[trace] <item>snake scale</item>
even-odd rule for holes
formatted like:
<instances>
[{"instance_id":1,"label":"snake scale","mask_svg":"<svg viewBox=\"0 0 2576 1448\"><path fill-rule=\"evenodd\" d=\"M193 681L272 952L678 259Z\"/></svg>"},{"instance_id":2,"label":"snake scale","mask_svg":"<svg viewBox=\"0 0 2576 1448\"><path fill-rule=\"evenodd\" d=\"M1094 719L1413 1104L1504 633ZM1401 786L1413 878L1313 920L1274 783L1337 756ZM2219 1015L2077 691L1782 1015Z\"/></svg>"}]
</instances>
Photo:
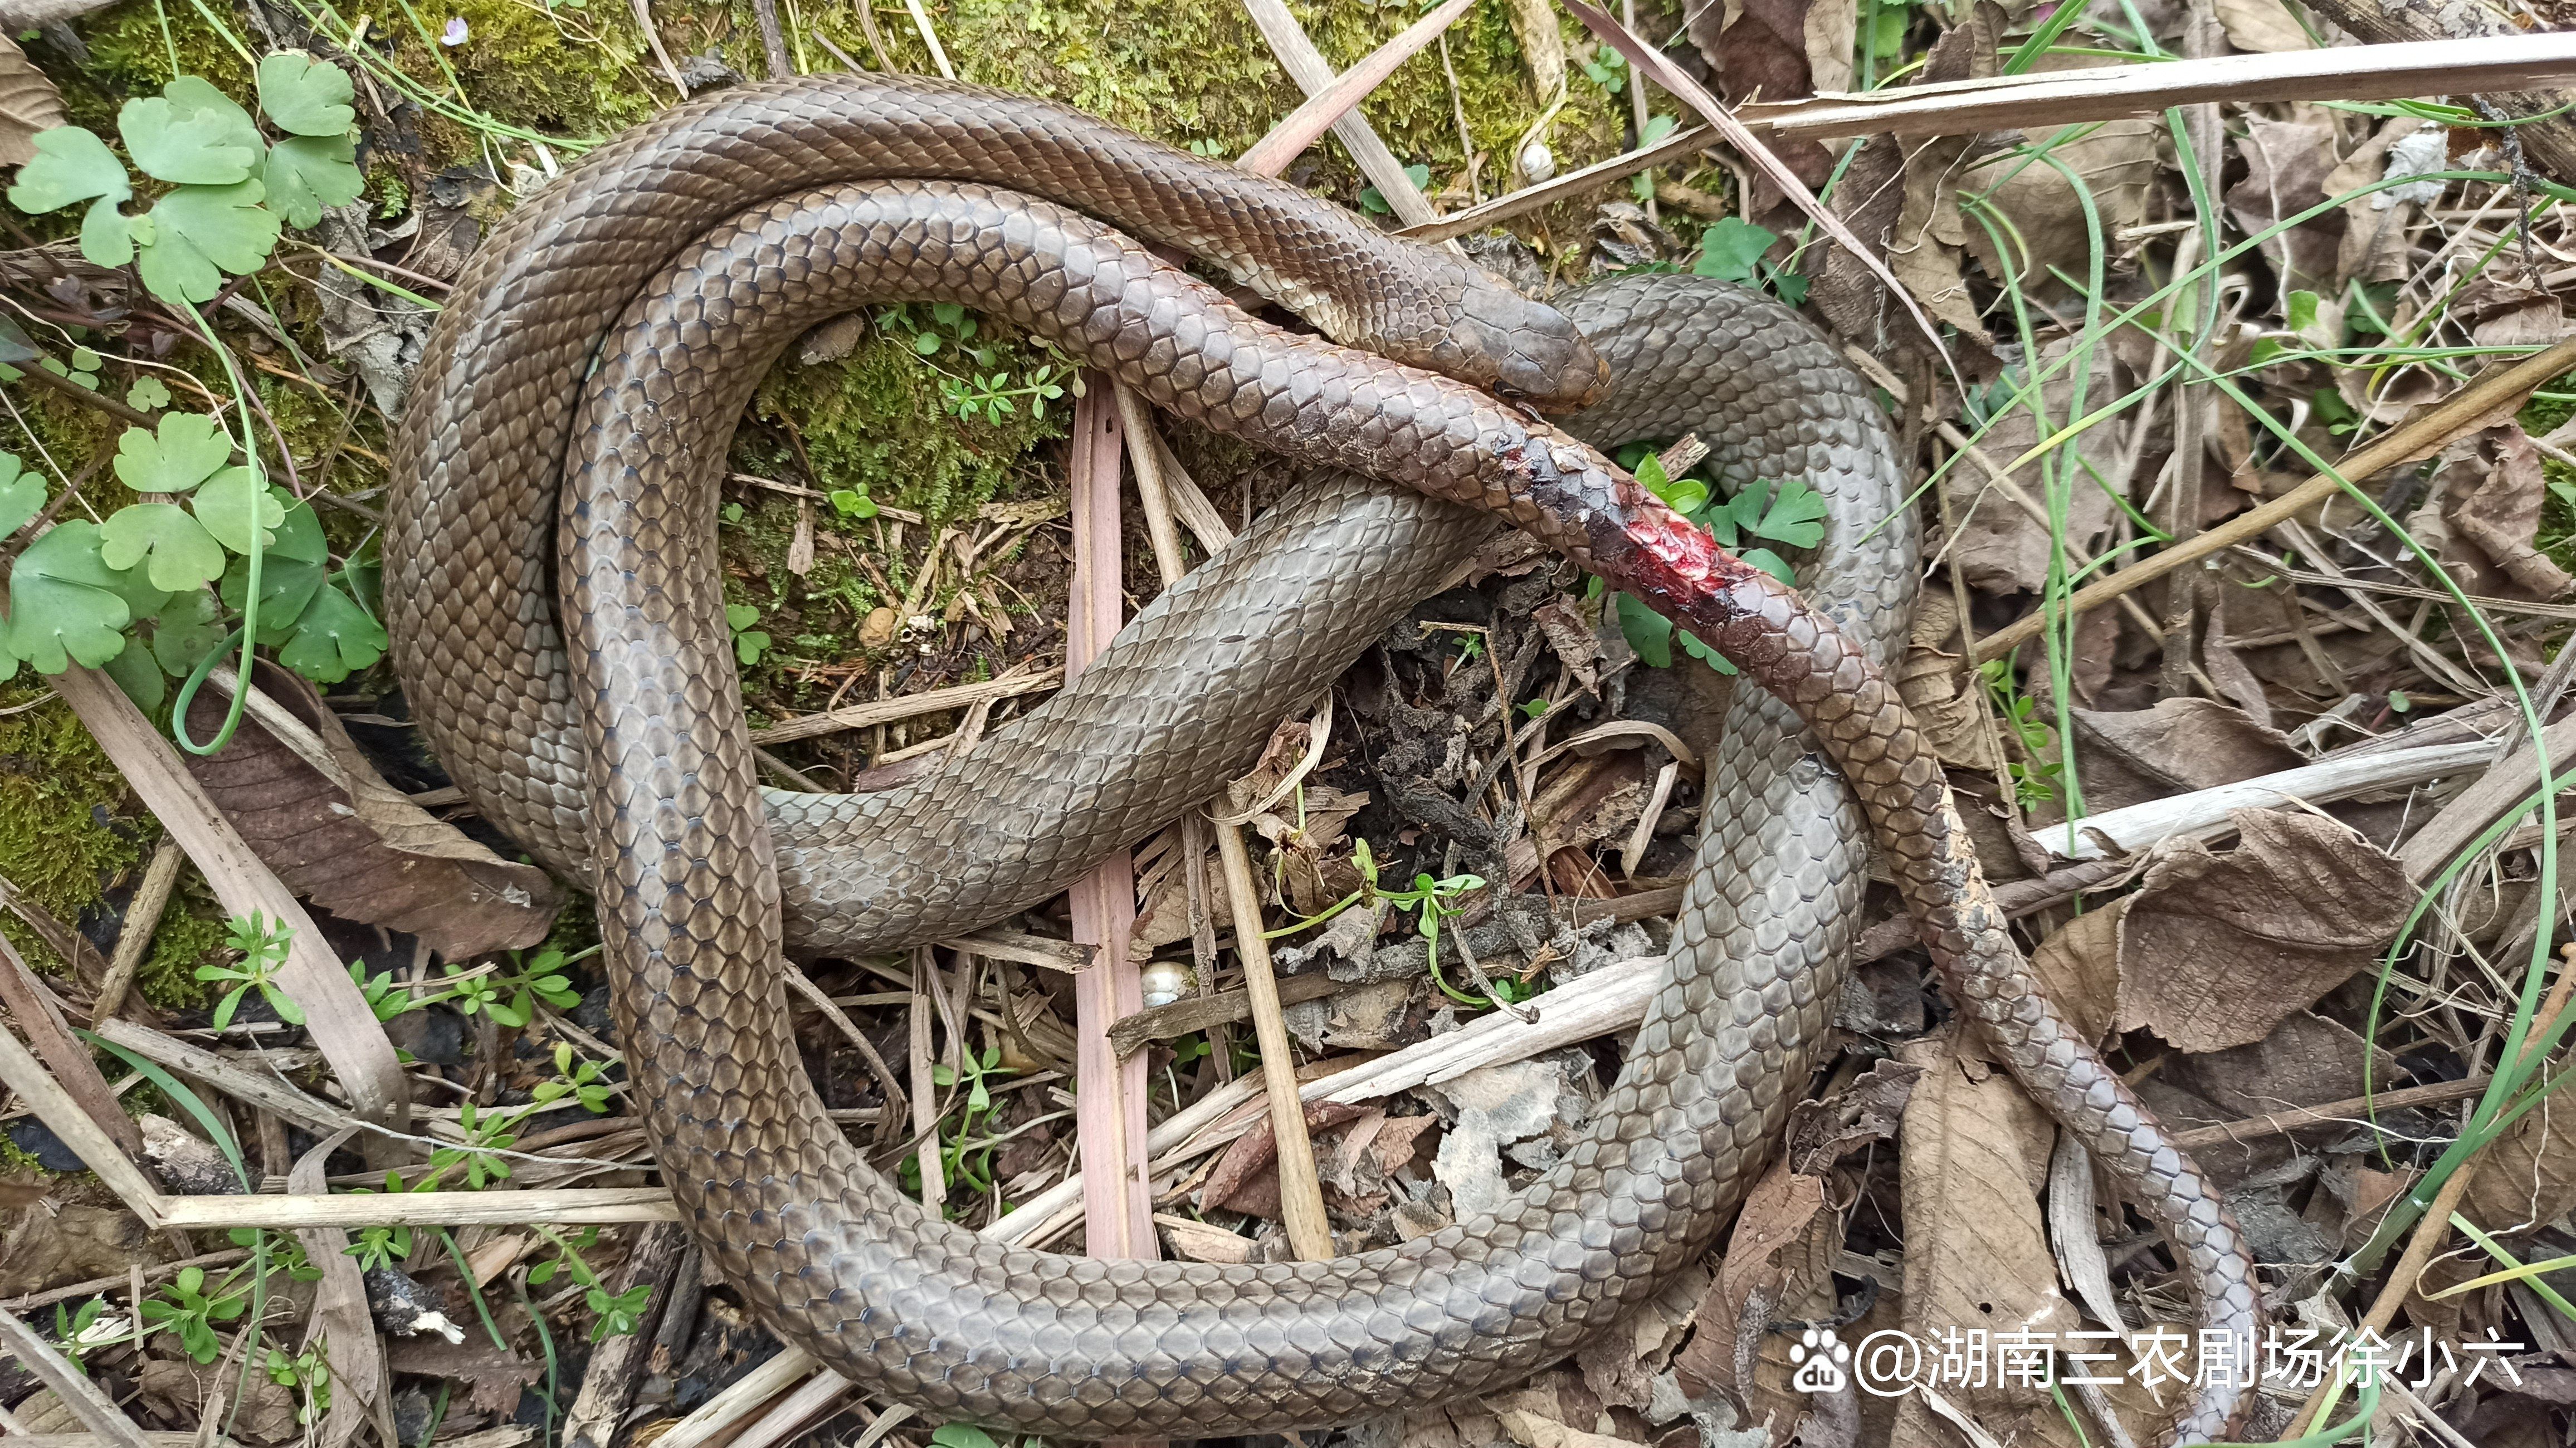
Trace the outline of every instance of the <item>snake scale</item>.
<instances>
[{"instance_id":1,"label":"snake scale","mask_svg":"<svg viewBox=\"0 0 2576 1448\"><path fill-rule=\"evenodd\" d=\"M916 77L827 75L742 87L682 105L599 149L518 208L476 253L438 321L399 433L386 551L395 664L432 747L480 810L553 869L594 887L630 1073L666 1178L711 1263L773 1329L871 1392L945 1418L1072 1437L1224 1435L1326 1425L1506 1384L1569 1352L1711 1245L1808 1080L1836 998L1874 836L1956 1001L2020 1078L2165 1226L2212 1327L2251 1329L2253 1270L2216 1190L2040 994L1979 876L1935 759L1879 668L1902 640L1918 565L1902 472L1872 400L1811 327L1776 303L1696 277L1616 277L1548 309L1443 252L1387 236L1328 203L1040 101ZM777 963L781 954L859 954L948 937L1046 900L1098 859L1206 799L1249 762L1279 716L1342 668L1489 534L1497 514L1695 630L1763 686L1738 692L1663 985L1587 1138L1504 1210L1402 1245L1329 1261L1250 1266L1091 1260L999 1247L928 1214L868 1168L826 1116L794 1048ZM1161 407L1323 470L1230 547L1149 604L1076 682L958 762L895 790L855 797L760 791L734 673L713 539L727 440L760 374L803 328L871 302L963 301L1048 338ZM1690 431L1733 479L1804 477L1832 508L1800 595L1718 550L1573 434L1607 443ZM1129 236L1191 253L1307 318L1333 341L1260 322ZM2219 1433L2235 1401L2214 1385L2178 1413L2179 1440ZM1526 403L1570 412L1571 433L1535 420Z\"/></svg>"}]
</instances>

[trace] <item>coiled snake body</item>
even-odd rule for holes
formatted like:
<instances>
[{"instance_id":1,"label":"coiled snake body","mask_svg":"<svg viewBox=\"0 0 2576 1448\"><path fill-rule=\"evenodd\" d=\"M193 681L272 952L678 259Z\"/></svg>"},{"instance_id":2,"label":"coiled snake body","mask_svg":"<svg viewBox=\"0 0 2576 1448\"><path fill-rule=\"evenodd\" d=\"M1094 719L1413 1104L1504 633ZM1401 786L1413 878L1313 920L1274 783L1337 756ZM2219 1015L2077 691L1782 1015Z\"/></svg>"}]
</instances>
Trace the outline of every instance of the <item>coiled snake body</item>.
<instances>
[{"instance_id":1,"label":"coiled snake body","mask_svg":"<svg viewBox=\"0 0 2576 1448\"><path fill-rule=\"evenodd\" d=\"M2168 1227L2213 1326L2251 1327L2252 1271L2215 1191L2038 994L1977 876L1934 760L1876 666L1901 640L1917 563L1900 470L1870 398L1803 321L1770 301L1689 277L1622 278L1581 291L1561 317L1440 253L1386 237L1325 203L1039 102L916 78L833 75L746 87L677 108L586 158L485 242L440 318L400 433L386 554L396 664L435 750L483 812L554 868L595 887L629 1065L666 1177L711 1261L773 1328L867 1389L943 1417L1075 1437L1229 1434L1323 1425L1508 1383L1576 1346L1710 1245L1807 1080L1836 995L1873 831L1955 994L2011 1066ZM1588 1139L1503 1211L1394 1248L1323 1262L1246 1267L1101 1261L1002 1248L928 1215L867 1168L826 1116L795 1052L775 963L780 953L871 952L947 937L1040 902L1239 773L1281 713L1333 675L1487 534L1498 513L1692 626L1770 692L1739 691L1663 986ZM806 326L873 301L961 300L1044 334L1167 409L1332 470L1146 608L1075 683L957 764L894 791L846 798L757 791L714 564L716 488L733 422L767 364ZM1802 598L1718 552L1583 444L1467 383L1556 404L1592 400L1606 368L1614 389L1571 423L1602 442L1698 432L1736 479L1803 477L1832 507ZM1104 223L1195 253L1299 311L1349 347L1262 324ZM2218 1432L2233 1395L2212 1387L2181 1413L2183 1436Z\"/></svg>"}]
</instances>

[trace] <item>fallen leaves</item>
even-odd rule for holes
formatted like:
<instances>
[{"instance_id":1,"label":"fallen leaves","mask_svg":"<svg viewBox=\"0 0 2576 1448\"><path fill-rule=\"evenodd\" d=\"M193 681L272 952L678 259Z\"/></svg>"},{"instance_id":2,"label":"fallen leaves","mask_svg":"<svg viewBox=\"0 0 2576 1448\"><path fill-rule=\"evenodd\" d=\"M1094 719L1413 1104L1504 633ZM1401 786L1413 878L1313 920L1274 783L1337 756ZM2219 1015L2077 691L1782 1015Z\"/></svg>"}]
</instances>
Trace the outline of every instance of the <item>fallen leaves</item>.
<instances>
[{"instance_id":1,"label":"fallen leaves","mask_svg":"<svg viewBox=\"0 0 2576 1448\"><path fill-rule=\"evenodd\" d=\"M563 898L542 870L502 859L386 784L311 686L279 669L262 669L262 690L304 723L322 753L308 758L246 713L233 743L210 757L188 756L189 770L263 860L292 890L342 918L411 932L450 959L464 959L496 949L523 948L542 940ZM197 695L190 722L203 736L219 722L223 701L209 689Z\"/></svg>"},{"instance_id":2,"label":"fallen leaves","mask_svg":"<svg viewBox=\"0 0 2576 1448\"><path fill-rule=\"evenodd\" d=\"M23 165L37 154L32 140L37 133L64 124L65 115L59 91L9 35L0 33L0 167Z\"/></svg>"},{"instance_id":3,"label":"fallen leaves","mask_svg":"<svg viewBox=\"0 0 2576 1448\"><path fill-rule=\"evenodd\" d=\"M2151 851L2137 892L2064 928L2042 945L2036 962L2070 1013L2098 1037L2101 992L2116 979L2116 1004L2108 1029L2147 1029L2187 1052L2204 1053L2254 1043L2371 962L2402 922L2414 893L2396 859L2331 819L2285 810L2238 811L2239 844L2223 853L2188 837L2172 838Z\"/></svg>"}]
</instances>

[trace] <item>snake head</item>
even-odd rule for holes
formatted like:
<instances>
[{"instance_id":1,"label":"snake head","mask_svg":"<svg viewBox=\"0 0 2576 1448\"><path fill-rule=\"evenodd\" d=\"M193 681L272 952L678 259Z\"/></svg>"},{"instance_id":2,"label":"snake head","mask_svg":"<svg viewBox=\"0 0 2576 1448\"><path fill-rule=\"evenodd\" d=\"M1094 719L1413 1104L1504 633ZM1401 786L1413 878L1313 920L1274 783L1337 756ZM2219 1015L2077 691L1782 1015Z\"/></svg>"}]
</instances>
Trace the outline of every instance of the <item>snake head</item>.
<instances>
[{"instance_id":1,"label":"snake head","mask_svg":"<svg viewBox=\"0 0 2576 1448\"><path fill-rule=\"evenodd\" d=\"M1428 338L1433 368L1549 414L1573 413L1598 399L1608 387L1608 366L1569 319L1555 308L1525 297L1498 279L1462 263L1444 331Z\"/></svg>"}]
</instances>

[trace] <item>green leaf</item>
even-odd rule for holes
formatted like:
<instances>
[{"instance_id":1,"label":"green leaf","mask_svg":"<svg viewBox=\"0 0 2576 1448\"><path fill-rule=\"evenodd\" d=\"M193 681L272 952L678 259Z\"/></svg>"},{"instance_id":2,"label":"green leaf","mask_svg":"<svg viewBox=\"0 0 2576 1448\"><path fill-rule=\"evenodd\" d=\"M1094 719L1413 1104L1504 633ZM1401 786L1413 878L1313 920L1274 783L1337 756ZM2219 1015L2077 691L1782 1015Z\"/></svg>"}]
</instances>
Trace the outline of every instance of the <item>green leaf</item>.
<instances>
[{"instance_id":1,"label":"green leaf","mask_svg":"<svg viewBox=\"0 0 2576 1448\"><path fill-rule=\"evenodd\" d=\"M771 637L767 632L759 630L749 630L736 635L735 642L738 661L743 666L755 665L771 645Z\"/></svg>"},{"instance_id":2,"label":"green leaf","mask_svg":"<svg viewBox=\"0 0 2576 1448\"><path fill-rule=\"evenodd\" d=\"M250 114L200 77L182 75L164 88L163 96L130 100L119 111L118 127L137 168L155 179L182 185L228 186L246 180L259 162L263 141Z\"/></svg>"},{"instance_id":3,"label":"green leaf","mask_svg":"<svg viewBox=\"0 0 2576 1448\"><path fill-rule=\"evenodd\" d=\"M153 586L168 592L197 588L221 575L225 566L225 552L199 521L178 505L166 503L138 503L114 512L100 527L101 558L109 568L122 572L148 560L148 576Z\"/></svg>"},{"instance_id":4,"label":"green leaf","mask_svg":"<svg viewBox=\"0 0 2576 1448\"><path fill-rule=\"evenodd\" d=\"M1828 516L1829 508L1822 496L1797 478L1783 483L1773 492L1768 509L1760 514L1759 520L1746 520L1746 529L1756 536L1793 547L1812 547L1821 542L1823 535L1821 520Z\"/></svg>"},{"instance_id":5,"label":"green leaf","mask_svg":"<svg viewBox=\"0 0 2576 1448\"><path fill-rule=\"evenodd\" d=\"M1735 666L1714 648L1698 639L1695 635L1685 630L1676 630L1676 637L1683 650L1693 657L1700 659L1721 675L1732 676L1738 672Z\"/></svg>"},{"instance_id":6,"label":"green leaf","mask_svg":"<svg viewBox=\"0 0 2576 1448\"><path fill-rule=\"evenodd\" d=\"M213 299L221 288L221 271L247 275L264 264L279 237L279 218L260 204L266 193L261 181L251 179L227 186L181 186L161 198L147 215L132 224L142 278L147 288L161 298L195 304Z\"/></svg>"},{"instance_id":7,"label":"green leaf","mask_svg":"<svg viewBox=\"0 0 2576 1448\"><path fill-rule=\"evenodd\" d=\"M1640 148L1652 146L1672 134L1678 124L1676 116L1668 114L1658 114L1650 117L1640 136Z\"/></svg>"},{"instance_id":8,"label":"green leaf","mask_svg":"<svg viewBox=\"0 0 2576 1448\"><path fill-rule=\"evenodd\" d=\"M150 715L158 710L166 698L167 685L151 654L142 648L124 648L103 665L103 670L137 706Z\"/></svg>"},{"instance_id":9,"label":"green leaf","mask_svg":"<svg viewBox=\"0 0 2576 1448\"><path fill-rule=\"evenodd\" d=\"M319 224L325 208L347 205L362 195L365 177L354 163L355 140L346 134L334 136L295 136L280 142L270 150L262 173L269 202L288 225L305 229Z\"/></svg>"},{"instance_id":10,"label":"green leaf","mask_svg":"<svg viewBox=\"0 0 2576 1448\"><path fill-rule=\"evenodd\" d=\"M827 496L837 512L846 517L865 519L878 516L879 506L866 493L848 489L835 489Z\"/></svg>"},{"instance_id":11,"label":"green leaf","mask_svg":"<svg viewBox=\"0 0 2576 1448\"><path fill-rule=\"evenodd\" d=\"M376 662L384 653L388 641L385 629L339 589L326 584L314 594L311 603L295 624L294 637L278 651L277 661L316 683L336 683Z\"/></svg>"},{"instance_id":12,"label":"green leaf","mask_svg":"<svg viewBox=\"0 0 2576 1448\"><path fill-rule=\"evenodd\" d=\"M172 399L169 389L158 377L145 376L138 379L129 386L126 397L128 406L140 411L154 411L168 406Z\"/></svg>"},{"instance_id":13,"label":"green leaf","mask_svg":"<svg viewBox=\"0 0 2576 1448\"><path fill-rule=\"evenodd\" d=\"M24 471L20 458L13 454L0 453L0 539L12 535L43 508L47 494L41 477Z\"/></svg>"},{"instance_id":14,"label":"green leaf","mask_svg":"<svg viewBox=\"0 0 2576 1448\"><path fill-rule=\"evenodd\" d=\"M758 620L759 612L755 606L740 604L728 604L725 609L726 620L731 631L738 634L751 627Z\"/></svg>"},{"instance_id":15,"label":"green leaf","mask_svg":"<svg viewBox=\"0 0 2576 1448\"><path fill-rule=\"evenodd\" d=\"M1793 568L1777 554L1768 549L1758 547L1745 550L1739 556L1742 561L1769 574L1783 583L1795 586L1796 581Z\"/></svg>"},{"instance_id":16,"label":"green leaf","mask_svg":"<svg viewBox=\"0 0 2576 1448\"><path fill-rule=\"evenodd\" d=\"M121 436L114 468L117 477L135 492L179 494L193 490L227 463L234 444L216 417L197 413L176 413L163 417L152 431L132 426Z\"/></svg>"},{"instance_id":17,"label":"green leaf","mask_svg":"<svg viewBox=\"0 0 2576 1448\"><path fill-rule=\"evenodd\" d=\"M136 253L135 220L121 213L118 200L104 198L94 202L84 217L80 232L80 249L85 259L102 266L123 267L134 259Z\"/></svg>"},{"instance_id":18,"label":"green leaf","mask_svg":"<svg viewBox=\"0 0 2576 1448\"><path fill-rule=\"evenodd\" d=\"M151 652L162 669L172 677L185 677L208 655L224 645L228 635L223 607L211 596L199 589L174 593L156 616Z\"/></svg>"},{"instance_id":19,"label":"green leaf","mask_svg":"<svg viewBox=\"0 0 2576 1448\"><path fill-rule=\"evenodd\" d=\"M282 490L273 489L270 496L286 510L263 560L258 644L280 646L293 636L295 624L323 585L328 568L328 543L310 504L297 501ZM247 558L235 558L228 568L220 590L224 603L237 612L246 602Z\"/></svg>"},{"instance_id":20,"label":"green leaf","mask_svg":"<svg viewBox=\"0 0 2576 1448\"><path fill-rule=\"evenodd\" d=\"M6 192L10 205L30 214L49 212L84 201L103 201L110 210L133 195L126 167L97 135L81 127L60 126L37 133L31 140L37 154L20 168L17 181Z\"/></svg>"},{"instance_id":21,"label":"green leaf","mask_svg":"<svg viewBox=\"0 0 2576 1448\"><path fill-rule=\"evenodd\" d=\"M337 65L319 61L302 52L282 52L267 56L258 65L256 76L259 104L263 113L282 130L304 137L343 137L355 122L353 82Z\"/></svg>"},{"instance_id":22,"label":"green leaf","mask_svg":"<svg viewBox=\"0 0 2576 1448\"><path fill-rule=\"evenodd\" d=\"M1691 269L1697 275L1738 282L1750 282L1756 275L1756 265L1764 253L1777 239L1776 234L1731 215L1713 223L1703 232L1700 252Z\"/></svg>"},{"instance_id":23,"label":"green leaf","mask_svg":"<svg viewBox=\"0 0 2576 1448\"><path fill-rule=\"evenodd\" d=\"M10 574L10 649L45 674L60 674L72 660L94 667L105 663L125 647L123 630L133 617L118 579L101 558L97 526L81 519L58 525L31 544L19 557Z\"/></svg>"},{"instance_id":24,"label":"green leaf","mask_svg":"<svg viewBox=\"0 0 2576 1448\"><path fill-rule=\"evenodd\" d=\"M2314 291L2292 290L2286 295L2285 318L2289 330L2302 331L2314 325L2317 318L2320 298Z\"/></svg>"},{"instance_id":25,"label":"green leaf","mask_svg":"<svg viewBox=\"0 0 2576 1448\"><path fill-rule=\"evenodd\" d=\"M1653 667L1666 669L1671 663L1670 640L1674 627L1671 621L1630 595L1623 593L1616 596L1617 616L1626 640L1642 661Z\"/></svg>"},{"instance_id":26,"label":"green leaf","mask_svg":"<svg viewBox=\"0 0 2576 1448\"><path fill-rule=\"evenodd\" d=\"M931 1442L939 1448L997 1448L995 1440L983 1429L962 1423L950 1423L937 1428L931 1436Z\"/></svg>"},{"instance_id":27,"label":"green leaf","mask_svg":"<svg viewBox=\"0 0 2576 1448\"><path fill-rule=\"evenodd\" d=\"M249 553L255 527L262 547L275 541L274 529L284 520L285 507L249 468L225 468L198 489L193 500L197 519L214 539L235 553Z\"/></svg>"}]
</instances>

